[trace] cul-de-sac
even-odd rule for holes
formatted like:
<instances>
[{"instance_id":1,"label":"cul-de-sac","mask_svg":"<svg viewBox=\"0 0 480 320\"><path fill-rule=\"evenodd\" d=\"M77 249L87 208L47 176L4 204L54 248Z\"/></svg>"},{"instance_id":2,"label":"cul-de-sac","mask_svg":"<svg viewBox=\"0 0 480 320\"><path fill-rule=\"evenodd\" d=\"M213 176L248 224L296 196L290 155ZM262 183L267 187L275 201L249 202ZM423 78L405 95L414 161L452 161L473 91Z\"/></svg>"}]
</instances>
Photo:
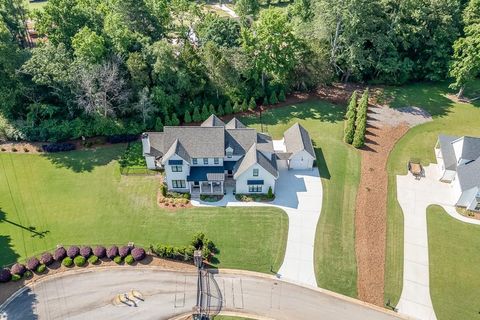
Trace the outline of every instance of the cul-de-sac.
<instances>
[{"instance_id":1,"label":"cul-de-sac","mask_svg":"<svg viewBox=\"0 0 480 320\"><path fill-rule=\"evenodd\" d=\"M480 116L480 0L196 0L0 0L0 320L78 320L82 319L207 320L480 320Z\"/></svg>"}]
</instances>

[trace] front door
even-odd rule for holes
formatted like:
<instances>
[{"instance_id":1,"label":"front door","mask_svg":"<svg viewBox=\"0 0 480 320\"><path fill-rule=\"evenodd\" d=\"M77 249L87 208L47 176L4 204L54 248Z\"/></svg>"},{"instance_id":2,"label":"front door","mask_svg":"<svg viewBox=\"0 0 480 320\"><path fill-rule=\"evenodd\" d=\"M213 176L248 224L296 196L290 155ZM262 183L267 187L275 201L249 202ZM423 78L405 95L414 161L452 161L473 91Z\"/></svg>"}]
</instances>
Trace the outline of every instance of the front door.
<instances>
[{"instance_id":1,"label":"front door","mask_svg":"<svg viewBox=\"0 0 480 320\"><path fill-rule=\"evenodd\" d=\"M199 182L198 181L194 181L194 186L199 186Z\"/></svg>"}]
</instances>

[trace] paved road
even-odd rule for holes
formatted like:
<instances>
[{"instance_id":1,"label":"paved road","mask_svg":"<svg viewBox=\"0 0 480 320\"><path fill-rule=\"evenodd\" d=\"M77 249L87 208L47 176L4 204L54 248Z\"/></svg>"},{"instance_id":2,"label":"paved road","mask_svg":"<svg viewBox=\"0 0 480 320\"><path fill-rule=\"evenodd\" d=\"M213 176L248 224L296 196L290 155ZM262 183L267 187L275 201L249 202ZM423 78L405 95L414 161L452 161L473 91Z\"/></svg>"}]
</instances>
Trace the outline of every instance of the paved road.
<instances>
[{"instance_id":1,"label":"paved road","mask_svg":"<svg viewBox=\"0 0 480 320\"><path fill-rule=\"evenodd\" d=\"M123 267L111 269L95 269L84 272L67 272L60 276L53 276L25 289L5 306L0 307L0 313L9 320L100 319L111 319L162 320L191 311L196 302L196 274L137 267ZM260 316L276 320L309 319L336 320L341 319L390 320L399 319L395 314L372 307L358 301L321 290L299 286L270 277L221 271L212 276L211 286L212 304L222 306L222 310ZM133 289L140 291L144 297L144 301L138 302L138 307L113 305L114 296Z\"/></svg>"},{"instance_id":2,"label":"paved road","mask_svg":"<svg viewBox=\"0 0 480 320\"><path fill-rule=\"evenodd\" d=\"M321 213L323 192L320 176L317 167L312 170L281 170L276 185L276 198L272 203L238 202L232 194L228 194L220 201L215 203L203 202L199 200L192 200L192 204L196 206L274 206L283 209L287 214L289 218L289 226L287 243L285 255L283 263L278 273L282 278L294 281L299 283L313 286L317 286L314 267L314 248L316 228Z\"/></svg>"}]
</instances>

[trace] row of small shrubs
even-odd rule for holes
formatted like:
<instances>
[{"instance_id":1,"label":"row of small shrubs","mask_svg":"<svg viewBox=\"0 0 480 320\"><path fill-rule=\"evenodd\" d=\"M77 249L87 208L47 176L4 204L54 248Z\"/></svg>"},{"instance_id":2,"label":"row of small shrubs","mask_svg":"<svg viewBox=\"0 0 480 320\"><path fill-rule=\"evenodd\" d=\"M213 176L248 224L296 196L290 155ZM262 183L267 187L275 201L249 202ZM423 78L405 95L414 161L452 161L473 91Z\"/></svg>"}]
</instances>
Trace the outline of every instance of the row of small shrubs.
<instances>
[{"instance_id":1,"label":"row of small shrubs","mask_svg":"<svg viewBox=\"0 0 480 320\"><path fill-rule=\"evenodd\" d=\"M22 278L28 278L32 276L32 272L39 274L44 273L49 266L56 261L67 267L76 266L81 267L86 265L87 261L91 264L96 264L101 258L107 258L114 261L119 265L123 260L128 264L132 264L136 261L140 261L144 259L146 255L145 249L138 247L123 246L119 247L114 245L108 248L102 246L98 246L93 249L88 246L81 247L75 246L70 246L67 250L63 247L58 247L53 254L46 252L41 255L40 259L33 257L28 259L25 265L20 263L16 263L9 269L5 268L0 270L0 282L7 282L11 280L16 281Z\"/></svg>"},{"instance_id":2,"label":"row of small shrubs","mask_svg":"<svg viewBox=\"0 0 480 320\"><path fill-rule=\"evenodd\" d=\"M164 183L163 182L160 186L160 191L163 197L167 198L178 199L185 199L190 200L191 198L191 194L189 193L183 193L168 191L168 188L166 184Z\"/></svg>"},{"instance_id":3,"label":"row of small shrubs","mask_svg":"<svg viewBox=\"0 0 480 320\"><path fill-rule=\"evenodd\" d=\"M361 99L357 104L357 94L356 90L352 95L348 107L346 115L344 134L344 141L347 143L352 144L355 148L359 148L363 146L365 142L365 137L367 121L368 103L368 87L363 93Z\"/></svg>"},{"instance_id":4,"label":"row of small shrubs","mask_svg":"<svg viewBox=\"0 0 480 320\"><path fill-rule=\"evenodd\" d=\"M202 250L202 255L205 260L210 261L211 257L218 251L214 243L205 236L205 234L200 232L194 235L192 240L189 245L176 247L175 246L159 244L150 246L151 251L159 257L164 258L177 260L184 261L193 261L194 250Z\"/></svg>"},{"instance_id":5,"label":"row of small shrubs","mask_svg":"<svg viewBox=\"0 0 480 320\"><path fill-rule=\"evenodd\" d=\"M51 143L53 144L48 144L42 145L42 148L44 152L54 153L57 152L62 152L71 151L76 149L75 145L72 143Z\"/></svg>"}]
</instances>

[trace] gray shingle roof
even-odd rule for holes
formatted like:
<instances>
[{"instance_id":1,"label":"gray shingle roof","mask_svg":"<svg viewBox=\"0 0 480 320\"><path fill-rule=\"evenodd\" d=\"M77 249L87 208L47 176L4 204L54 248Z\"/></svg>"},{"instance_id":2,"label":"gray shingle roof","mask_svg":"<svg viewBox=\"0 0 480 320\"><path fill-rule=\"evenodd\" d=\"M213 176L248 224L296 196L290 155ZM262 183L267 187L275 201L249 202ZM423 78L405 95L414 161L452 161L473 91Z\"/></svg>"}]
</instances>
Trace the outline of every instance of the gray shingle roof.
<instances>
[{"instance_id":1,"label":"gray shingle roof","mask_svg":"<svg viewBox=\"0 0 480 320\"><path fill-rule=\"evenodd\" d=\"M244 155L256 141L256 135L257 133L255 129L251 128L243 128L239 129L225 129L225 148L232 147L234 155Z\"/></svg>"},{"instance_id":2,"label":"gray shingle roof","mask_svg":"<svg viewBox=\"0 0 480 320\"><path fill-rule=\"evenodd\" d=\"M225 125L225 123L216 116L213 114L200 125L203 127L224 127Z\"/></svg>"},{"instance_id":3,"label":"gray shingle roof","mask_svg":"<svg viewBox=\"0 0 480 320\"><path fill-rule=\"evenodd\" d=\"M164 150L163 141L164 141L163 136L163 132L147 132L148 138L150 142L150 149L146 154L156 157L162 157L164 153L163 148Z\"/></svg>"},{"instance_id":4,"label":"gray shingle roof","mask_svg":"<svg viewBox=\"0 0 480 320\"><path fill-rule=\"evenodd\" d=\"M463 145L461 158L464 159L470 160L474 160L480 157L480 138L465 136L463 138Z\"/></svg>"},{"instance_id":5,"label":"gray shingle roof","mask_svg":"<svg viewBox=\"0 0 480 320\"><path fill-rule=\"evenodd\" d=\"M228 122L225 126L228 129L238 129L245 128L247 127L236 118L234 117L233 119Z\"/></svg>"},{"instance_id":6,"label":"gray shingle roof","mask_svg":"<svg viewBox=\"0 0 480 320\"><path fill-rule=\"evenodd\" d=\"M222 127L174 127L166 126L164 129L164 138L163 144L166 148L172 145L177 138L182 146L191 158L214 157L224 157L224 147L225 143L224 128Z\"/></svg>"},{"instance_id":7,"label":"gray shingle roof","mask_svg":"<svg viewBox=\"0 0 480 320\"><path fill-rule=\"evenodd\" d=\"M189 154L181 143L178 139L175 139L175 140L165 154L163 158L166 159L170 158L172 155L176 154L186 161L190 163L191 162L191 158Z\"/></svg>"},{"instance_id":8,"label":"gray shingle roof","mask_svg":"<svg viewBox=\"0 0 480 320\"><path fill-rule=\"evenodd\" d=\"M474 187L480 187L480 157L475 160L467 164L458 166L457 169L457 173L460 186L462 191L464 191Z\"/></svg>"},{"instance_id":9,"label":"gray shingle roof","mask_svg":"<svg viewBox=\"0 0 480 320\"><path fill-rule=\"evenodd\" d=\"M456 170L457 161L456 158L454 150L452 144L452 142L458 139L459 137L452 136L440 135L438 139L439 144L443 159L446 170Z\"/></svg>"},{"instance_id":10,"label":"gray shingle roof","mask_svg":"<svg viewBox=\"0 0 480 320\"><path fill-rule=\"evenodd\" d=\"M266 152L272 154L274 153L273 142L272 138L269 136L263 133L257 133L257 141L256 139L257 145L257 149L263 152Z\"/></svg>"},{"instance_id":11,"label":"gray shingle roof","mask_svg":"<svg viewBox=\"0 0 480 320\"><path fill-rule=\"evenodd\" d=\"M255 142L250 148L247 152L237 163L234 169L234 177L235 179L239 176L245 172L253 165L257 163L276 178L278 177L278 173L275 156L271 158L273 159L269 159L263 154L257 150L257 146Z\"/></svg>"},{"instance_id":12,"label":"gray shingle roof","mask_svg":"<svg viewBox=\"0 0 480 320\"><path fill-rule=\"evenodd\" d=\"M286 131L285 131L284 135L286 150L288 152L294 154L300 151L304 150L310 154L313 158L317 158L316 157L310 137L307 131L299 124L295 122L295 124Z\"/></svg>"}]
</instances>

